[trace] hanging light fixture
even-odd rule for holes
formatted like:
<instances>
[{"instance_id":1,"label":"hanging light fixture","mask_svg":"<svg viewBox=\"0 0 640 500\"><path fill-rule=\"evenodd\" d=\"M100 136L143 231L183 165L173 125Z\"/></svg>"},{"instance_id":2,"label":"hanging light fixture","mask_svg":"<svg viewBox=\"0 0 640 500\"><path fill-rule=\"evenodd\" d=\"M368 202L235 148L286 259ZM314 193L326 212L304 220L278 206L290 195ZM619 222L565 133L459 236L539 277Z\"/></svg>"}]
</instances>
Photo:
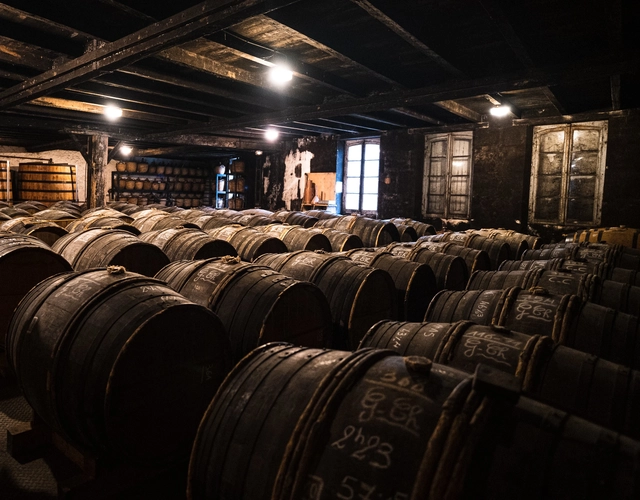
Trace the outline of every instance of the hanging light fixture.
<instances>
[{"instance_id":1,"label":"hanging light fixture","mask_svg":"<svg viewBox=\"0 0 640 500\"><path fill-rule=\"evenodd\" d=\"M504 117L508 115L511 111L511 107L507 105L500 105L494 107L490 109L490 113L492 116L499 117Z\"/></svg>"},{"instance_id":2,"label":"hanging light fixture","mask_svg":"<svg viewBox=\"0 0 640 500\"><path fill-rule=\"evenodd\" d=\"M123 112L122 109L116 106L112 105L108 105L104 107L104 111L103 112L106 118L111 121L117 120L118 118L122 117Z\"/></svg>"},{"instance_id":3,"label":"hanging light fixture","mask_svg":"<svg viewBox=\"0 0 640 500\"><path fill-rule=\"evenodd\" d=\"M119 149L120 153L125 156L129 156L133 150L132 147L128 146L121 146Z\"/></svg>"},{"instance_id":4,"label":"hanging light fixture","mask_svg":"<svg viewBox=\"0 0 640 500\"><path fill-rule=\"evenodd\" d=\"M292 80L293 73L285 63L279 63L269 69L269 80L273 83L277 85L283 85Z\"/></svg>"},{"instance_id":5,"label":"hanging light fixture","mask_svg":"<svg viewBox=\"0 0 640 500\"><path fill-rule=\"evenodd\" d=\"M276 141L278 139L279 135L279 131L273 128L268 128L265 132L264 136L267 141L272 142Z\"/></svg>"}]
</instances>

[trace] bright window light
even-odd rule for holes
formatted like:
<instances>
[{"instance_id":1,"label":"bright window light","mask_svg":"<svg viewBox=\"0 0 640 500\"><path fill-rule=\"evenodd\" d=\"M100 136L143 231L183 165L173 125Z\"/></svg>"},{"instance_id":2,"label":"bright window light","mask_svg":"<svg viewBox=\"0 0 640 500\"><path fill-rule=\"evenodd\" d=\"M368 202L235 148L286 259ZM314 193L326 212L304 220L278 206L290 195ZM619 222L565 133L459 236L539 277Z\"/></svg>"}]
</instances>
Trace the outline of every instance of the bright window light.
<instances>
[{"instance_id":1,"label":"bright window light","mask_svg":"<svg viewBox=\"0 0 640 500\"><path fill-rule=\"evenodd\" d=\"M131 154L132 150L133 149L129 146L121 146L119 150L122 155L127 156Z\"/></svg>"},{"instance_id":2,"label":"bright window light","mask_svg":"<svg viewBox=\"0 0 640 500\"><path fill-rule=\"evenodd\" d=\"M287 67L283 65L276 65L269 70L269 78L272 83L281 85L286 83L292 80L293 74L291 70Z\"/></svg>"},{"instance_id":3,"label":"bright window light","mask_svg":"<svg viewBox=\"0 0 640 500\"><path fill-rule=\"evenodd\" d=\"M504 117L508 115L511 111L511 110L510 106L505 105L501 105L501 106L494 107L490 109L490 114L497 117Z\"/></svg>"},{"instance_id":4,"label":"bright window light","mask_svg":"<svg viewBox=\"0 0 640 500\"><path fill-rule=\"evenodd\" d=\"M278 139L279 135L279 133L276 129L270 128L265 131L265 135L264 135L266 140L272 142Z\"/></svg>"},{"instance_id":5,"label":"bright window light","mask_svg":"<svg viewBox=\"0 0 640 500\"><path fill-rule=\"evenodd\" d=\"M123 113L121 108L111 105L109 105L104 108L104 113L105 117L109 120L115 120L121 117Z\"/></svg>"}]
</instances>

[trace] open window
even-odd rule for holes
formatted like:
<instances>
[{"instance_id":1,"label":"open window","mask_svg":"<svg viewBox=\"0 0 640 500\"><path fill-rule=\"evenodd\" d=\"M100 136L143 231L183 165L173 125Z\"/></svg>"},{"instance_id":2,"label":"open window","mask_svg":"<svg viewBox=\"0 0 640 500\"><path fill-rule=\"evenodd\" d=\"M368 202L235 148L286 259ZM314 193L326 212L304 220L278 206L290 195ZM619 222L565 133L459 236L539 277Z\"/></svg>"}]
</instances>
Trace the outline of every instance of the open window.
<instances>
[{"instance_id":1,"label":"open window","mask_svg":"<svg viewBox=\"0 0 640 500\"><path fill-rule=\"evenodd\" d=\"M379 138L353 141L347 141L345 155L344 193L343 206L343 212L362 213L375 216L378 210L378 185L379 179L380 145Z\"/></svg>"}]
</instances>

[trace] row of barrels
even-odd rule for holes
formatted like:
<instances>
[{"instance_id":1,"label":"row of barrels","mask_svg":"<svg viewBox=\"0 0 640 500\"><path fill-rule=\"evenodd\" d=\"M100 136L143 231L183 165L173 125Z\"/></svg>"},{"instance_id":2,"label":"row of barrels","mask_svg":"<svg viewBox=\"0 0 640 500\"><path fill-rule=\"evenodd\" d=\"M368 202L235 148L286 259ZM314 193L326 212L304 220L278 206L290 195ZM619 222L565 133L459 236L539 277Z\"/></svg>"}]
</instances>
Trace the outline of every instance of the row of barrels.
<instances>
[{"instance_id":1,"label":"row of barrels","mask_svg":"<svg viewBox=\"0 0 640 500\"><path fill-rule=\"evenodd\" d=\"M540 394L553 401L554 376L579 376L577 369L593 360L579 357L564 367L555 365L574 354L537 339L464 322L446 325L401 323L395 344L423 338L429 344L434 362L421 355L403 356L390 350L370 348L395 325L385 321L377 324L354 353L277 343L253 349L227 374L234 358L221 321L211 309L217 300L235 300L215 291L209 308L193 303L160 281L114 268L56 275L36 286L20 304L11 322L7 354L26 398L44 420L73 443L85 449L139 463L168 463L191 452L188 482L188 498L252 499L265 498L318 498L318 490L333 498L349 491L376 492L383 498L566 498L567 491L582 499L593 493L611 498L633 498L639 492L635 473L640 455L638 442L539 401ZM607 363L598 363L593 387L578 386L582 398L608 395ZM210 272L198 274L194 284L216 277ZM624 412L617 419L638 422L633 413ZM494 353L503 341L511 350ZM492 356L494 367L484 361L483 352ZM476 353L475 366L467 353L473 347ZM594 413L612 411L593 404ZM232 270L233 277L247 276Z\"/></svg>"},{"instance_id":2,"label":"row of barrels","mask_svg":"<svg viewBox=\"0 0 640 500\"><path fill-rule=\"evenodd\" d=\"M160 163L152 163L142 162L129 161L125 162L116 162L116 171L123 173L152 174L163 175L176 175L196 177L201 177L206 175L206 171L199 167L195 167L168 165Z\"/></svg>"},{"instance_id":3,"label":"row of barrels","mask_svg":"<svg viewBox=\"0 0 640 500\"><path fill-rule=\"evenodd\" d=\"M379 493L384 498L485 496L489 498L561 497L568 488L579 496L593 493L632 498L638 491L632 470L637 466L638 443L563 412L581 413L583 406L597 408L603 418L584 413L588 419L634 436L624 422L636 422L633 399L624 399L623 380L635 380L635 371L603 370L607 363L600 359L588 384L580 380L576 409L557 410L529 398L543 399L535 390L516 381L523 371L532 377L550 373L543 386L548 393L558 384L549 365L522 364L515 379L481 365L472 376L463 373L461 366L447 367L457 343L465 354L479 335L464 336L465 328L456 325L441 329L458 333L442 336L432 357L439 365L422 358L403 358L385 351L372 351L365 345L353 354L310 346L268 345L248 354L229 375L201 421L192 451L189 479L190 498L317 497L321 491L330 496ZM120 297L112 301L105 290L130 290L123 282L136 277L117 268L105 272L122 284L89 285L102 279L92 275L86 283L69 276L69 287L58 281L50 289L33 291L32 308L23 314L15 338L29 339L23 347L10 350L28 357L39 337L26 334L38 329L50 344L39 353L50 358L22 366L18 355L11 364L40 387L31 397L51 422L72 422L70 439L138 461L170 460L157 443L161 430L158 422L183 424L185 440L180 446L173 439L162 448L181 452L190 447L199 417L175 414L176 401L201 413L207 395L195 388L195 378L222 380L209 359L191 364L189 353L175 345L187 339L170 339L161 333L159 339L173 349L185 366L177 367L148 345L154 335L140 325L124 330L124 319L147 322L150 308L137 312L133 306L153 299ZM278 283L293 282L287 273L304 271L318 287L340 295L348 280L355 282L357 263L392 262L386 247L381 251L359 250L345 256L308 252L260 256L253 265L221 258L206 262L175 262L164 269L182 290L202 290L211 314L220 302L219 313L232 317L240 292L223 291L222 283L264 275L264 287L278 289ZM67 333L59 319L54 333L46 334L46 312L59 310L66 294L82 295L87 288L93 304L67 308L97 314L90 320L71 318L65 323L76 329ZM160 403L171 407L165 412L156 410L146 364L134 361L137 351L167 364L167 371L155 367L161 384L185 385L182 393L170 389ZM195 304L184 303L147 278L140 288L165 302L195 313ZM514 359L545 359L551 336L540 336ZM237 351L220 371L256 345L247 333L235 337L227 331L230 344L242 338L246 350ZM91 393L90 384L108 370L110 391ZM334 316L338 305L345 309L346 300L330 299L331 321L345 322L346 316ZM595 362L592 355L566 371L574 378L577 365L582 375ZM178 312L172 322L171 312L148 324L178 327ZM477 361L501 346L495 337L484 350L476 347ZM152 420L146 429L136 428L123 414ZM267 306L254 306L255 314L240 314L234 332ZM61 379L52 392L41 388L52 371ZM596 401L609 393L610 388L616 394L612 408ZM80 355L85 345L103 346L86 359ZM602 443L607 443L606 463L614 465L602 472ZM377 306L375 297L361 303L365 313ZM606 373L616 373L616 386L600 380ZM46 307L36 303L49 295L59 301ZM446 256L414 245L410 252ZM264 268L270 258L286 273ZM213 350L196 342L190 346L203 354ZM419 336L433 338L436 330L424 328ZM79 333L86 324L93 330L89 339ZM131 374L140 374L140 385L131 386ZM604 418L613 413L621 423L613 425ZM127 399L148 391L148 399ZM541 452L531 463L532 446ZM348 338L352 350L359 338ZM105 303L117 318L110 320ZM395 342L408 337L404 329ZM503 331L509 341L517 334ZM219 318L224 329L230 320ZM495 367L504 359L497 353ZM388 316L374 327L390 322ZM142 440L129 444L132 435ZM549 415L558 423L550 427ZM408 245L394 244L406 251ZM261 459L268 451L270 461Z\"/></svg>"}]
</instances>

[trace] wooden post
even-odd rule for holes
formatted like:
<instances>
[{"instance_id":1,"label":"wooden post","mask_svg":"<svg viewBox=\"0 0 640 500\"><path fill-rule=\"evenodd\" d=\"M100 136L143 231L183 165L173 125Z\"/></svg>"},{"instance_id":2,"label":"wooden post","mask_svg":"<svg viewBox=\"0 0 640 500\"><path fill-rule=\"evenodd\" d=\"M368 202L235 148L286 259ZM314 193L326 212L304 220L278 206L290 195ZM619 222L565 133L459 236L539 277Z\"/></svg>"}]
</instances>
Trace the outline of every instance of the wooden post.
<instances>
[{"instance_id":1,"label":"wooden post","mask_svg":"<svg viewBox=\"0 0 640 500\"><path fill-rule=\"evenodd\" d=\"M88 208L95 208L105 205L105 197L106 191L105 174L108 161L108 136L104 135L91 135L89 139L89 147L87 175L87 192L86 199Z\"/></svg>"}]
</instances>

